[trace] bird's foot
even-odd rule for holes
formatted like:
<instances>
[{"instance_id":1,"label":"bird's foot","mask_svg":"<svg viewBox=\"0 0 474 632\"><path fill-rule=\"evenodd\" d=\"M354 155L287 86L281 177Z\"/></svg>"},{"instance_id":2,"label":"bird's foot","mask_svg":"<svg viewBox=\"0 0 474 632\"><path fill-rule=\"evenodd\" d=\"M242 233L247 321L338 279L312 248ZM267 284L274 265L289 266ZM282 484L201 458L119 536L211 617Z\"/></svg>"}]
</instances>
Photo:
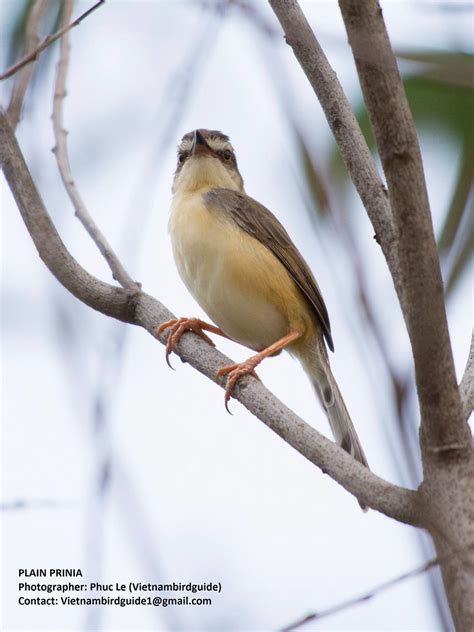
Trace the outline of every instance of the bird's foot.
<instances>
[{"instance_id":1,"label":"bird's foot","mask_svg":"<svg viewBox=\"0 0 474 632\"><path fill-rule=\"evenodd\" d=\"M238 363L226 366L218 370L216 376L221 377L227 375L227 379L225 391L225 407L228 413L232 414L229 409L228 403L232 395L233 390L237 381L246 375L250 375L259 381L261 381L255 371L255 367L261 362L264 357L260 353L241 363Z\"/></svg>"},{"instance_id":2,"label":"bird's foot","mask_svg":"<svg viewBox=\"0 0 474 632\"><path fill-rule=\"evenodd\" d=\"M159 326L155 332L159 335L168 328L170 331L166 346L166 362L172 369L169 359L170 354L172 353L183 334L187 331L191 331L200 336L207 343L214 347L215 343L204 333L204 329L224 336L220 329L201 320L196 318L190 318L182 317L177 319L172 319Z\"/></svg>"},{"instance_id":3,"label":"bird's foot","mask_svg":"<svg viewBox=\"0 0 474 632\"><path fill-rule=\"evenodd\" d=\"M228 405L234 386L240 378L246 375L251 375L260 381L254 369L266 358L277 353L302 336L300 331L293 330L286 335L247 360L241 363L226 366L218 370L217 377L228 375L225 392L225 404L226 410L230 413Z\"/></svg>"}]
</instances>

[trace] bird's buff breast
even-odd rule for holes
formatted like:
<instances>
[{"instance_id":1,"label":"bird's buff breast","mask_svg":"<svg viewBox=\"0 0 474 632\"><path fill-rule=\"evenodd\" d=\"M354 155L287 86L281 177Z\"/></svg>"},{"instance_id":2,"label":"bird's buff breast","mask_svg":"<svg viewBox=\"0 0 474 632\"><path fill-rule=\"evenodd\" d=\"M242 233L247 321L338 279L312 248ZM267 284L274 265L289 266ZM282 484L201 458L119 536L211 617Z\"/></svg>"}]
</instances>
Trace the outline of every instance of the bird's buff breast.
<instances>
[{"instance_id":1,"label":"bird's buff breast","mask_svg":"<svg viewBox=\"0 0 474 632\"><path fill-rule=\"evenodd\" d=\"M294 317L288 310L288 304L295 308L302 299L285 269L272 253L257 240L246 233L224 214L207 208L200 193L184 196L174 196L169 224L173 252L179 273L188 289L213 322L217 324L230 338L255 350L260 350L268 346L288 333Z\"/></svg>"}]
</instances>

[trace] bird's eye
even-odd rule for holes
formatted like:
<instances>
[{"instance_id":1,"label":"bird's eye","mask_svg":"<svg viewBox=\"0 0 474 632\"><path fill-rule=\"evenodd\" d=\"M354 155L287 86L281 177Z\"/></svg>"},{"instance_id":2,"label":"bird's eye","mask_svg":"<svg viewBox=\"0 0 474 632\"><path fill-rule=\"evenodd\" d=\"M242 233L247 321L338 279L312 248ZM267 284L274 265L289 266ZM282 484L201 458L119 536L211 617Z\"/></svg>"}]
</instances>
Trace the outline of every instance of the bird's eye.
<instances>
[{"instance_id":1,"label":"bird's eye","mask_svg":"<svg viewBox=\"0 0 474 632\"><path fill-rule=\"evenodd\" d=\"M223 157L226 162L230 162L232 159L232 152L229 150L225 150L222 154Z\"/></svg>"}]
</instances>

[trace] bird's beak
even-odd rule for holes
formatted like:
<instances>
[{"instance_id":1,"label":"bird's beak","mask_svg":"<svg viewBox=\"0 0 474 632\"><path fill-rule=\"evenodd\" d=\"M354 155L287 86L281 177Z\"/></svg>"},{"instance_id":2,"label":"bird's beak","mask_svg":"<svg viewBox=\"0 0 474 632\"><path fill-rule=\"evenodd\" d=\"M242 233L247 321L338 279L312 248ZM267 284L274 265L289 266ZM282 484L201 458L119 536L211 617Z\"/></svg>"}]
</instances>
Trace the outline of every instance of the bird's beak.
<instances>
[{"instance_id":1,"label":"bird's beak","mask_svg":"<svg viewBox=\"0 0 474 632\"><path fill-rule=\"evenodd\" d=\"M212 151L206 141L204 137L198 129L194 131L193 143L191 149L191 154L194 155L208 153Z\"/></svg>"}]
</instances>

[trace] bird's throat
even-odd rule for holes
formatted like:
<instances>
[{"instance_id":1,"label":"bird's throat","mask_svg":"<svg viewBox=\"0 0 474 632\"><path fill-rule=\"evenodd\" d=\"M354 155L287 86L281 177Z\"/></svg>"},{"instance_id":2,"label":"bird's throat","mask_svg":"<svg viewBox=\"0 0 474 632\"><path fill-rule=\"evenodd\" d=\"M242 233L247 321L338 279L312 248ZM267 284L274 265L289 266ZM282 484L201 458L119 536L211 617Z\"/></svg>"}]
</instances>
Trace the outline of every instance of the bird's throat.
<instances>
[{"instance_id":1,"label":"bird's throat","mask_svg":"<svg viewBox=\"0 0 474 632\"><path fill-rule=\"evenodd\" d=\"M178 195L201 194L213 189L221 188L225 188L239 191L243 190L241 185L235 174L230 171L218 160L210 156L200 156L198 157L189 159L175 179L173 187L173 194Z\"/></svg>"}]
</instances>

